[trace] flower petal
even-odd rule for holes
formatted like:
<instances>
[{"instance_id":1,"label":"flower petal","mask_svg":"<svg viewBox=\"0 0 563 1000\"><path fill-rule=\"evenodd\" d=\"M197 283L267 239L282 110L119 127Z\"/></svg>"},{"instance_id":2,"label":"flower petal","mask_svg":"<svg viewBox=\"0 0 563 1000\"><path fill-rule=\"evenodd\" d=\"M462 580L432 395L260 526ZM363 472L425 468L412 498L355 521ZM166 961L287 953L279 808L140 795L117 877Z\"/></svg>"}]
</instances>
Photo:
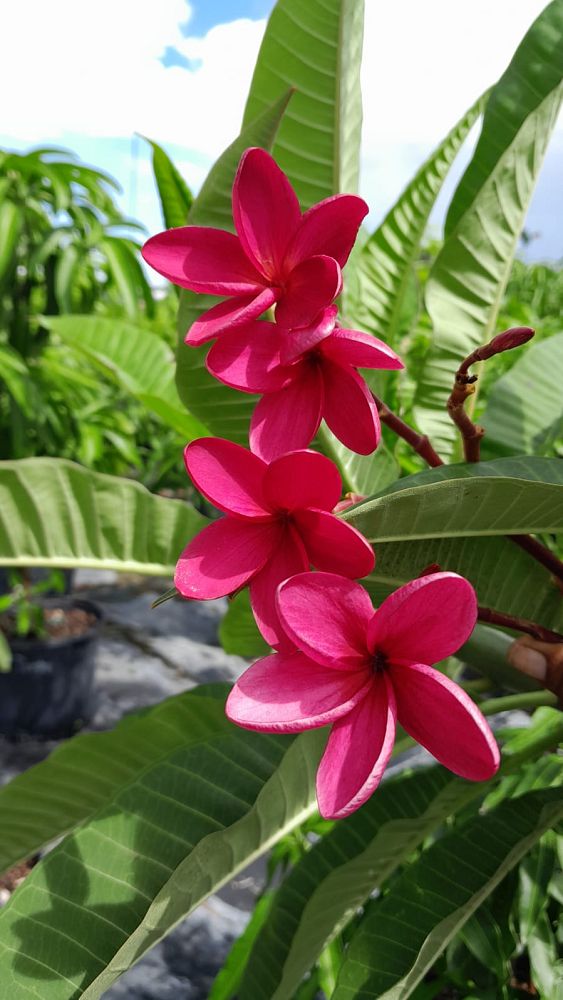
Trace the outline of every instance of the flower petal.
<instances>
[{"instance_id":1,"label":"flower petal","mask_svg":"<svg viewBox=\"0 0 563 1000\"><path fill-rule=\"evenodd\" d=\"M338 819L350 815L369 798L380 782L393 749L396 725L396 711L393 690L385 674L374 678L368 695L348 714L334 724L317 773L317 798L321 815L327 819Z\"/></svg>"},{"instance_id":2,"label":"flower petal","mask_svg":"<svg viewBox=\"0 0 563 1000\"><path fill-rule=\"evenodd\" d=\"M372 572L375 564L375 554L369 543L359 531L333 514L323 510L308 509L294 512L293 518L307 550L311 562L317 569L341 575L352 579L361 578Z\"/></svg>"},{"instance_id":3,"label":"flower petal","mask_svg":"<svg viewBox=\"0 0 563 1000\"><path fill-rule=\"evenodd\" d=\"M242 446L221 438L200 438L187 445L184 452L185 463L189 475L200 492L220 510L247 518L271 519L263 492L263 480L266 467L260 459Z\"/></svg>"},{"instance_id":4,"label":"flower petal","mask_svg":"<svg viewBox=\"0 0 563 1000\"><path fill-rule=\"evenodd\" d=\"M313 322L320 311L330 305L340 293L342 286L342 277L339 265L332 257L320 255L309 258L296 266L289 275L285 284L285 291L276 308L275 321L288 329L307 326Z\"/></svg>"},{"instance_id":5,"label":"flower petal","mask_svg":"<svg viewBox=\"0 0 563 1000\"><path fill-rule=\"evenodd\" d=\"M226 332L212 347L207 357L206 366L210 374L225 384L243 391L261 393L278 390L290 382L292 377L291 371L283 366L280 360L280 344L282 338L278 327L273 323L256 321L238 327L233 331Z\"/></svg>"},{"instance_id":6,"label":"flower petal","mask_svg":"<svg viewBox=\"0 0 563 1000\"><path fill-rule=\"evenodd\" d=\"M260 731L292 733L329 724L346 714L363 698L373 681L362 671L344 673L327 669L298 651L286 653L277 653L259 660L247 669L237 681L227 700L226 713L230 720L246 728Z\"/></svg>"},{"instance_id":7,"label":"flower petal","mask_svg":"<svg viewBox=\"0 0 563 1000\"><path fill-rule=\"evenodd\" d=\"M441 572L422 577L409 582L386 598L376 612L369 628L368 641L371 649L381 649L392 660L435 663L455 653L471 634L475 625L477 616L477 604L474 590L468 581L455 573Z\"/></svg>"},{"instance_id":8,"label":"flower petal","mask_svg":"<svg viewBox=\"0 0 563 1000\"><path fill-rule=\"evenodd\" d=\"M369 334L359 331L336 328L330 337L323 341L321 350L323 354L338 363L361 368L389 370L399 370L404 368L404 364L395 352L383 341Z\"/></svg>"},{"instance_id":9,"label":"flower petal","mask_svg":"<svg viewBox=\"0 0 563 1000\"><path fill-rule=\"evenodd\" d=\"M244 521L226 517L212 523L206 527L193 539L182 553L176 567L174 583L183 597L195 599L213 599L236 591L261 570L279 543L280 535L278 524L270 522Z\"/></svg>"},{"instance_id":10,"label":"flower petal","mask_svg":"<svg viewBox=\"0 0 563 1000\"><path fill-rule=\"evenodd\" d=\"M313 507L331 511L340 498L342 489L341 477L335 464L325 456L310 450L302 450L285 454L271 463L266 472L264 480L264 492L268 505L273 509L288 511L304 508Z\"/></svg>"},{"instance_id":11,"label":"flower petal","mask_svg":"<svg viewBox=\"0 0 563 1000\"><path fill-rule=\"evenodd\" d=\"M319 572L303 574L288 579L278 590L277 605L281 623L286 633L296 646L311 658L326 666L347 670L369 667L370 660L367 645L367 626L374 613L368 593L360 585L337 575Z\"/></svg>"},{"instance_id":12,"label":"flower petal","mask_svg":"<svg viewBox=\"0 0 563 1000\"><path fill-rule=\"evenodd\" d=\"M251 580L250 591L251 605L257 625L264 639L273 647L288 648L289 644L285 633L280 623L275 600L277 588L282 581L309 569L309 560L298 533L289 526L279 536L279 541L271 557L260 572Z\"/></svg>"},{"instance_id":13,"label":"flower petal","mask_svg":"<svg viewBox=\"0 0 563 1000\"><path fill-rule=\"evenodd\" d=\"M218 336L223 332L232 329L256 319L264 313L277 300L279 290L267 288L254 295L238 296L219 303L200 315L189 329L185 337L185 342L191 346L198 346Z\"/></svg>"},{"instance_id":14,"label":"flower petal","mask_svg":"<svg viewBox=\"0 0 563 1000\"><path fill-rule=\"evenodd\" d=\"M208 227L187 226L168 230L149 239L142 248L142 255L150 266L174 283L194 291L215 295L238 295L258 291L265 281L246 257L238 237L225 231Z\"/></svg>"},{"instance_id":15,"label":"flower petal","mask_svg":"<svg viewBox=\"0 0 563 1000\"><path fill-rule=\"evenodd\" d=\"M301 213L297 197L288 179L272 157L262 148L252 148L243 153L233 187L233 215L235 226L246 255L267 278L274 279L283 275L283 261L287 246L301 220Z\"/></svg>"},{"instance_id":16,"label":"flower petal","mask_svg":"<svg viewBox=\"0 0 563 1000\"><path fill-rule=\"evenodd\" d=\"M361 222L370 209L364 200L354 195L341 194L330 197L311 207L303 216L300 224L288 249L287 256L293 265L314 255L323 254L333 257L341 267L345 265L355 241Z\"/></svg>"},{"instance_id":17,"label":"flower petal","mask_svg":"<svg viewBox=\"0 0 563 1000\"><path fill-rule=\"evenodd\" d=\"M317 317L314 323L309 326L287 331L281 339L281 359L283 364L289 364L307 351L313 348L330 335L334 329L338 310L336 306L329 306Z\"/></svg>"},{"instance_id":18,"label":"flower petal","mask_svg":"<svg viewBox=\"0 0 563 1000\"><path fill-rule=\"evenodd\" d=\"M307 447L314 437L320 424L323 402L322 377L317 369L295 365L292 370L292 379L287 386L278 391L269 393L262 398L255 408L251 419L249 439L252 451L266 461L270 461L287 452Z\"/></svg>"},{"instance_id":19,"label":"flower petal","mask_svg":"<svg viewBox=\"0 0 563 1000\"><path fill-rule=\"evenodd\" d=\"M380 423L376 405L370 391L365 382L353 368L339 365L325 358L322 364L322 371L325 394L323 408L323 416L331 431L346 447L361 455L371 454L377 447L380 437Z\"/></svg>"},{"instance_id":20,"label":"flower petal","mask_svg":"<svg viewBox=\"0 0 563 1000\"><path fill-rule=\"evenodd\" d=\"M494 775L500 763L499 750L487 721L468 695L447 677L431 667L420 663L408 665L394 665L389 668L389 675L395 691L399 722L412 737L429 751L439 762L459 776L471 780L486 780Z\"/></svg>"}]
</instances>

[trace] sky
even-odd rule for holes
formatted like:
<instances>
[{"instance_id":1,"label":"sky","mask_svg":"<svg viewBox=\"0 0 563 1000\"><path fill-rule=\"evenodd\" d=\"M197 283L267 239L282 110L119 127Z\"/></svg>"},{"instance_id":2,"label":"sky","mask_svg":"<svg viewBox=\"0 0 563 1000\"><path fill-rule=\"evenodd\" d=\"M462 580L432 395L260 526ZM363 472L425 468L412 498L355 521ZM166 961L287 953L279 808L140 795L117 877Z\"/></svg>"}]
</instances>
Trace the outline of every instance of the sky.
<instances>
[{"instance_id":1,"label":"sky","mask_svg":"<svg viewBox=\"0 0 563 1000\"><path fill-rule=\"evenodd\" d=\"M238 133L252 72L273 0L98 0L94 6L71 0L18 0L4 17L0 45L0 86L5 98L0 116L0 147L23 150L39 145L58 145L74 150L82 159L113 174L121 184L121 206L152 233L163 228L147 145L140 136L148 136L162 144L196 192L214 160ZM544 0L476 0L464 5L446 0L367 0L362 88L364 99L364 127L360 192L371 206L369 225L376 226L426 157L479 94L502 74L523 34L545 5ZM538 235L525 252L528 259L561 260L563 256L563 121L559 120L529 212L526 229ZM432 232L438 236L448 202L478 134L475 128L448 179L431 220Z\"/></svg>"}]
</instances>

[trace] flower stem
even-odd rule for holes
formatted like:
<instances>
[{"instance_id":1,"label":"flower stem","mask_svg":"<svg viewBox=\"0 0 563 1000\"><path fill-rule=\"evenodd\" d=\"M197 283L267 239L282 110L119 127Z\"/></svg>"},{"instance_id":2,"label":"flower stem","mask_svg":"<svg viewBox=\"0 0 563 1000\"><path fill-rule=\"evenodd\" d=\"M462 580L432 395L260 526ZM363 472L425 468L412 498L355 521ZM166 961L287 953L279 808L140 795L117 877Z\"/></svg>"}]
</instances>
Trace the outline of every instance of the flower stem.
<instances>
[{"instance_id":1,"label":"flower stem","mask_svg":"<svg viewBox=\"0 0 563 1000\"><path fill-rule=\"evenodd\" d=\"M532 621L518 617L503 613L487 607L478 606L478 620L490 624L512 629L532 636L541 641L552 643L559 643L563 642L563 636L556 632L550 630Z\"/></svg>"},{"instance_id":2,"label":"flower stem","mask_svg":"<svg viewBox=\"0 0 563 1000\"><path fill-rule=\"evenodd\" d=\"M385 403L372 392L373 398L376 404L381 421L412 447L414 451L422 457L430 467L437 467L445 464L434 449L428 437L420 434L389 409Z\"/></svg>"},{"instance_id":3,"label":"flower stem","mask_svg":"<svg viewBox=\"0 0 563 1000\"><path fill-rule=\"evenodd\" d=\"M549 549L532 536L528 535L523 535L513 534L507 536L510 540L532 556L537 561L549 570L557 580L563 583L563 562Z\"/></svg>"},{"instance_id":4,"label":"flower stem","mask_svg":"<svg viewBox=\"0 0 563 1000\"><path fill-rule=\"evenodd\" d=\"M479 704L480 711L485 715L490 715L498 712L511 710L532 708L540 706L556 706L557 702L556 695L549 691L544 690L540 691L531 691L503 697L490 699Z\"/></svg>"}]
</instances>

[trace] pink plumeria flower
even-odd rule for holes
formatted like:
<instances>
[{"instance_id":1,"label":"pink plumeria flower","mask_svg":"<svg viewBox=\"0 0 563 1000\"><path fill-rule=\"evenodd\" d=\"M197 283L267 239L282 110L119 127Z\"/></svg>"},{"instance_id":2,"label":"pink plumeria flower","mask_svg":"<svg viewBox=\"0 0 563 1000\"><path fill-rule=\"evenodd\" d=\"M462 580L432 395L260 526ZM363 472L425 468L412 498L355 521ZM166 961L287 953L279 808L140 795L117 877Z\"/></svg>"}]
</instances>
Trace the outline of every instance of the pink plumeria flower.
<instances>
[{"instance_id":1,"label":"pink plumeria flower","mask_svg":"<svg viewBox=\"0 0 563 1000\"><path fill-rule=\"evenodd\" d=\"M188 226L168 230L149 239L143 248L143 256L152 267L175 284L202 293L228 297L200 317L187 333L186 342L192 345L201 344L239 323L255 319L276 303L276 321L290 327L306 325L340 293L342 285L341 269L347 260L368 207L362 199L352 195L338 195L319 202L302 215L297 197L288 179L268 153L261 148L250 148L241 157L233 188L233 216L237 234L209 227Z\"/></svg>"},{"instance_id":2,"label":"pink plumeria flower","mask_svg":"<svg viewBox=\"0 0 563 1000\"><path fill-rule=\"evenodd\" d=\"M430 665L455 653L471 634L477 618L476 596L469 582L454 573L441 572L412 581L392 593L375 612L368 594L360 585L330 573L300 574L280 585L277 596L280 623L294 645L256 662L241 676L228 697L226 715L239 726L260 731L292 733L333 723L332 728L317 774L317 796L321 814L328 819L346 817L366 801L379 784L394 746L396 720L443 765L467 780L486 780L496 772L500 760L497 744L483 715L462 689Z\"/></svg>"},{"instance_id":3,"label":"pink plumeria flower","mask_svg":"<svg viewBox=\"0 0 563 1000\"><path fill-rule=\"evenodd\" d=\"M288 331L273 323L258 320L224 334L210 350L206 364L212 375L229 386L247 392L264 394L253 413L250 428L250 442L253 452L268 461L289 450L307 447L314 437L323 418L337 438L358 454L370 454L377 447L380 437L380 423L377 408L369 388L356 368L398 370L404 367L402 361L383 341L363 332L336 327L337 308L333 305L324 310L311 326Z\"/></svg>"},{"instance_id":4,"label":"pink plumeria flower","mask_svg":"<svg viewBox=\"0 0 563 1000\"><path fill-rule=\"evenodd\" d=\"M341 497L342 485L337 468L329 459L315 452L303 450L284 455L269 465L243 447L223 439L203 438L190 443L185 450L186 467L196 487L226 516L210 524L191 541L180 557L176 568L175 585L185 598L211 599L230 594L248 584L253 611L262 635L271 646L287 645L287 638L280 626L275 603L276 587L286 578L310 569L310 565L359 579L372 571L375 559L371 546L358 531L330 512Z\"/></svg>"}]
</instances>

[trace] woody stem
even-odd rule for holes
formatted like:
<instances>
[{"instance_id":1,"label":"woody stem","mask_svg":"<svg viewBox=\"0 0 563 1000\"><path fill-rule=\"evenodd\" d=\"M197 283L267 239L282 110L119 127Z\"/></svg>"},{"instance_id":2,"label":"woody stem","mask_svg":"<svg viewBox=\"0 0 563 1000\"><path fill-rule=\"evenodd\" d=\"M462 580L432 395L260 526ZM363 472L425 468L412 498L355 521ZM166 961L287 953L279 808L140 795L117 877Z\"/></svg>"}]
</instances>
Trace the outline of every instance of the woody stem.
<instances>
[{"instance_id":1,"label":"woody stem","mask_svg":"<svg viewBox=\"0 0 563 1000\"><path fill-rule=\"evenodd\" d=\"M443 461L435 451L428 437L420 434L389 409L385 403L372 392L373 398L376 404L381 422L387 426L396 434L408 443L416 453L420 455L430 467L437 467L443 465Z\"/></svg>"},{"instance_id":2,"label":"woody stem","mask_svg":"<svg viewBox=\"0 0 563 1000\"><path fill-rule=\"evenodd\" d=\"M479 621L507 628L530 635L541 641L555 643L559 643L563 642L563 635L548 629L532 621L522 618L506 614L487 607L479 606L477 616Z\"/></svg>"}]
</instances>

